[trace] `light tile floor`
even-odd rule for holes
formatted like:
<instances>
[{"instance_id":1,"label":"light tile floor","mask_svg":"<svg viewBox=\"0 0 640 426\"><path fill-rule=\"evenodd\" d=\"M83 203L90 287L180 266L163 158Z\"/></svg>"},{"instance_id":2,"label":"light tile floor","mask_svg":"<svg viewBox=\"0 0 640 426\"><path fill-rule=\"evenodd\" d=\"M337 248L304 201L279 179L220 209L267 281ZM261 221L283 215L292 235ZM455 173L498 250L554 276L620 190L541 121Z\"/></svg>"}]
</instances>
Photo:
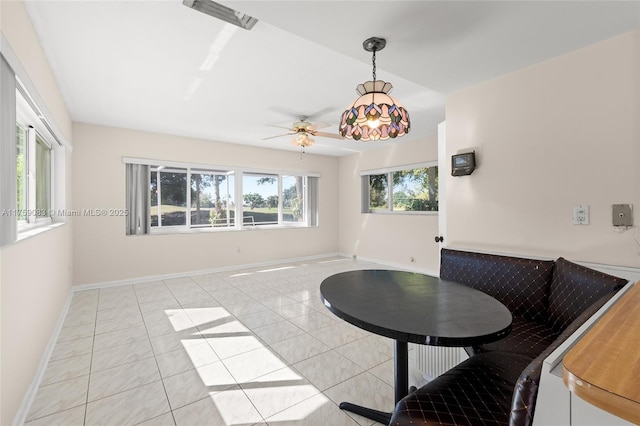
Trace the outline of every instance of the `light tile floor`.
<instances>
[{"instance_id":1,"label":"light tile floor","mask_svg":"<svg viewBox=\"0 0 640 426\"><path fill-rule=\"evenodd\" d=\"M339 410L338 403L345 400L385 411L393 409L393 341L352 326L333 315L320 301L319 285L325 277L347 270L385 268L380 265L342 258L332 258L274 266L188 276L166 280L81 291L75 293L40 386L29 412L25 425L190 425L372 425L373 421Z\"/></svg>"}]
</instances>

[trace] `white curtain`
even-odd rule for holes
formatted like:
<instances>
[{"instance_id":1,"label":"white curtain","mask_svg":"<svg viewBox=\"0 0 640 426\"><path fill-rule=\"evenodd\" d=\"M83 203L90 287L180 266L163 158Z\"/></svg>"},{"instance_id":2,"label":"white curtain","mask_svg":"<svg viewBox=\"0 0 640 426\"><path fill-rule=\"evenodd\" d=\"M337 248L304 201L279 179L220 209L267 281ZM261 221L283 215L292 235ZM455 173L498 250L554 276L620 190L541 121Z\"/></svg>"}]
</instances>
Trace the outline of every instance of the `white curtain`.
<instances>
[{"instance_id":1,"label":"white curtain","mask_svg":"<svg viewBox=\"0 0 640 426\"><path fill-rule=\"evenodd\" d=\"M15 211L17 207L16 146L16 82L14 72L2 55L0 55L0 210L5 214L0 214L0 246L4 246L15 241L17 237L17 216Z\"/></svg>"},{"instance_id":2,"label":"white curtain","mask_svg":"<svg viewBox=\"0 0 640 426\"><path fill-rule=\"evenodd\" d=\"M141 235L150 233L150 192L149 169L149 165L135 164L128 163L126 166L126 207L128 211L126 226L126 235Z\"/></svg>"}]
</instances>

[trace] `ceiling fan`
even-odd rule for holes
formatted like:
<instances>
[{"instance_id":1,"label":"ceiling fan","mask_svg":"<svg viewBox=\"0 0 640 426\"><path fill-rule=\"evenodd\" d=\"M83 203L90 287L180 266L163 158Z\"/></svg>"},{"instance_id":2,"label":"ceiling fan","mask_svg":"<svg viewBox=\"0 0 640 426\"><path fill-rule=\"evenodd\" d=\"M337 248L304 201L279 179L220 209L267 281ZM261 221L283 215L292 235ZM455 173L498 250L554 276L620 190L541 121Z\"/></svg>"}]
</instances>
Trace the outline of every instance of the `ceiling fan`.
<instances>
[{"instance_id":1,"label":"ceiling fan","mask_svg":"<svg viewBox=\"0 0 640 426\"><path fill-rule=\"evenodd\" d=\"M338 139L344 139L341 135L337 134L319 131L319 130L330 126L330 124L322 123L313 124L307 121L308 117L306 116L300 116L298 121L293 123L290 128L279 126L275 127L281 127L290 131L286 133L265 138L261 140L267 140L285 136L295 136L290 144L303 148L308 147L313 145L315 141L312 137L322 137Z\"/></svg>"}]
</instances>

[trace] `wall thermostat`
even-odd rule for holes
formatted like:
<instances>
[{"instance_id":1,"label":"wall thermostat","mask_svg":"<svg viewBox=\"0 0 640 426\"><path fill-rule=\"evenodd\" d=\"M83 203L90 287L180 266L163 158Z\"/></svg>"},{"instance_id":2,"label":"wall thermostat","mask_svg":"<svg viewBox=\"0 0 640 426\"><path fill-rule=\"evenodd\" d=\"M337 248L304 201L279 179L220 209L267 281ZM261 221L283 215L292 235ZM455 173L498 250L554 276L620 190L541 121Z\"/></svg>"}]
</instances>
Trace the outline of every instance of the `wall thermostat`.
<instances>
[{"instance_id":1,"label":"wall thermostat","mask_svg":"<svg viewBox=\"0 0 640 426\"><path fill-rule=\"evenodd\" d=\"M459 176L470 175L475 169L475 152L465 153L457 154L453 155L451 161L451 172L452 176Z\"/></svg>"}]
</instances>

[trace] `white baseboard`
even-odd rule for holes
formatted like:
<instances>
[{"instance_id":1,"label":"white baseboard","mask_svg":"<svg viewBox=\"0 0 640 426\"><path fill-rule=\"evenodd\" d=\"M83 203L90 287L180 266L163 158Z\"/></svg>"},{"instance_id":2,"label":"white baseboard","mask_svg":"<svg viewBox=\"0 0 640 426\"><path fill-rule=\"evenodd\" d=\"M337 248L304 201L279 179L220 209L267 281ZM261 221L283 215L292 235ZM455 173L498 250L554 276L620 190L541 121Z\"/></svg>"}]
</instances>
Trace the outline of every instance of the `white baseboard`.
<instances>
[{"instance_id":1,"label":"white baseboard","mask_svg":"<svg viewBox=\"0 0 640 426\"><path fill-rule=\"evenodd\" d=\"M69 292L65 303L52 334L46 347L34 376L33 380L26 391L20 406L13 421L13 425L23 425L27 419L28 414L44 375L52 353L70 306L74 291L73 287Z\"/></svg>"},{"instance_id":2,"label":"white baseboard","mask_svg":"<svg viewBox=\"0 0 640 426\"><path fill-rule=\"evenodd\" d=\"M339 253L340 256L349 258L353 258L357 260L375 263L382 265L387 266L394 269L399 269L411 272L421 273L427 275L435 276L439 276L439 270L433 270L425 268L419 268L409 265L391 262L381 259L372 258L359 256L355 256L351 254Z\"/></svg>"},{"instance_id":3,"label":"white baseboard","mask_svg":"<svg viewBox=\"0 0 640 426\"><path fill-rule=\"evenodd\" d=\"M72 288L73 291L78 291L117 286L133 284L152 281L163 280L182 277L186 275L203 275L213 273L230 271L251 268L270 266L286 263L310 261L332 257L341 256L339 253L330 253L328 254L316 255L312 256L293 258L262 262L247 264L236 265L228 267L222 267L205 269L160 275L147 276L118 280L75 285Z\"/></svg>"}]
</instances>

